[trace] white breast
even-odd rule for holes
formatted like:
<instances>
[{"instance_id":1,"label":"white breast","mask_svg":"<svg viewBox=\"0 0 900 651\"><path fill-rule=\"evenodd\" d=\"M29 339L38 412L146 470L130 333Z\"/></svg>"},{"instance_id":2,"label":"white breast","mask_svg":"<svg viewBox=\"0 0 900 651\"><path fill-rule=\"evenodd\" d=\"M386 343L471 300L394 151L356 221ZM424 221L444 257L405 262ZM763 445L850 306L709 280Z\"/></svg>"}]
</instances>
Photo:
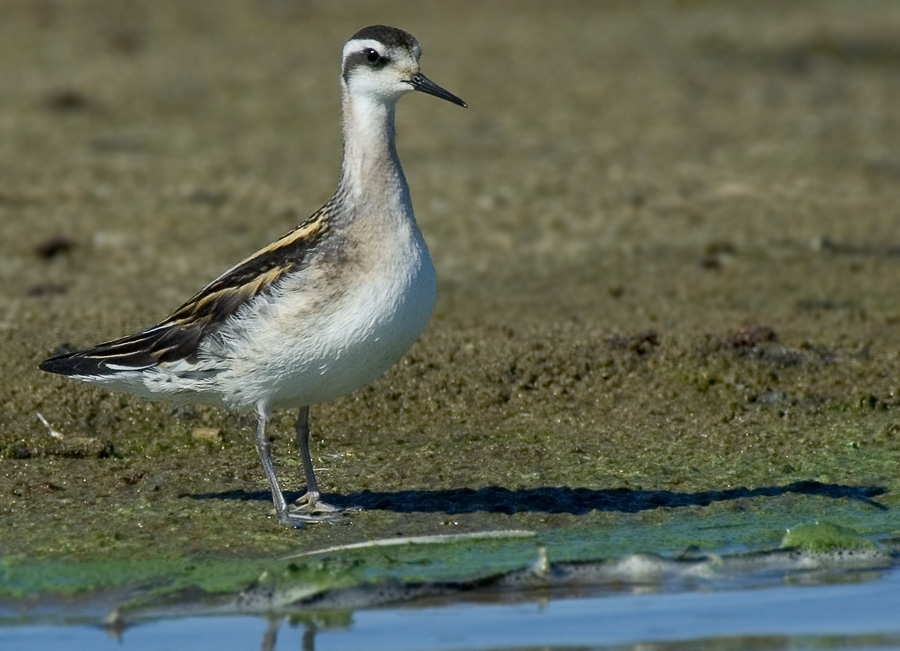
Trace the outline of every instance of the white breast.
<instances>
[{"instance_id":1,"label":"white breast","mask_svg":"<svg viewBox=\"0 0 900 651\"><path fill-rule=\"evenodd\" d=\"M364 386L385 372L409 349L429 321L435 303L436 283L433 265L421 235L413 222L409 232L383 249L375 263L361 275L357 269L346 277L354 279L344 286L334 281L334 269L324 265L312 265L310 269L287 280L268 296L240 315L221 335L228 345L213 353L227 352L227 362L221 365L214 382L223 402L231 406L262 406L268 409L308 406L328 401Z\"/></svg>"}]
</instances>

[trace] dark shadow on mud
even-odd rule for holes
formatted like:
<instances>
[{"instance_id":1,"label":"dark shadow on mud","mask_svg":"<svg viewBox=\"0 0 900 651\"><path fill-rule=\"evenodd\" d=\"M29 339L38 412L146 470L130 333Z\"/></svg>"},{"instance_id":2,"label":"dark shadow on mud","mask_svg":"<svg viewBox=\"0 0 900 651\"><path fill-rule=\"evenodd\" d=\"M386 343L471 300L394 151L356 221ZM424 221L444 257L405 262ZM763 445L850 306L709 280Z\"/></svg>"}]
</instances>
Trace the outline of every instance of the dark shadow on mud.
<instances>
[{"instance_id":1,"label":"dark shadow on mud","mask_svg":"<svg viewBox=\"0 0 900 651\"><path fill-rule=\"evenodd\" d=\"M385 492L364 491L347 495L325 494L322 498L338 507L360 507L366 510L385 510L401 513L424 512L439 512L454 514L482 511L509 514L523 512L584 514L594 510L633 513L661 507L703 506L716 502L756 497L777 497L789 494L817 495L834 499L847 499L861 501L881 510L888 508L871 499L886 492L883 487L863 487L828 484L812 481L800 481L783 486L719 490L690 493L621 489L595 490L584 488L552 487L512 490L494 486L478 489L416 490ZM269 491L238 491L181 495L195 499L272 500ZM289 502L300 497L302 492L286 492L285 497Z\"/></svg>"}]
</instances>

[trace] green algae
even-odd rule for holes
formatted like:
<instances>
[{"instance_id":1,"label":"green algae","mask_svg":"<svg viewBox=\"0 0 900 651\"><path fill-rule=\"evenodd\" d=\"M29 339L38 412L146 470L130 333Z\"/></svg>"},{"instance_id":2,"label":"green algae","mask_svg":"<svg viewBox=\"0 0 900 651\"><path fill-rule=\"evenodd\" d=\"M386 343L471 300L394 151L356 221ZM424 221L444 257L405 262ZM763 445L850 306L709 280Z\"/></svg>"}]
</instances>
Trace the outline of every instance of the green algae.
<instances>
[{"instance_id":1,"label":"green algae","mask_svg":"<svg viewBox=\"0 0 900 651\"><path fill-rule=\"evenodd\" d=\"M258 560L215 562L186 559L161 558L152 560L100 560L71 563L52 561L37 561L6 557L0 566L0 596L18 598L34 597L39 595L87 593L129 586L155 586L157 590L174 591L192 588L208 593L236 590L250 583L265 570L266 565Z\"/></svg>"},{"instance_id":2,"label":"green algae","mask_svg":"<svg viewBox=\"0 0 900 651\"><path fill-rule=\"evenodd\" d=\"M606 563L641 551L677 557L687 552L692 556L710 554L745 555L744 571L765 570L768 550L795 547L814 555L867 561L872 567L890 566L894 543L889 541L881 550L868 538L887 530L900 529L898 509L873 508L868 500L839 500L810 492L829 492L822 486L818 491L799 492L778 500L762 497L745 497L734 503L720 502L704 508L659 509L647 514L613 514L602 525L558 527L537 532L507 532L417 538L389 538L382 541L306 551L284 557L250 558L171 558L71 561L7 556L0 565L0 597L27 598L43 595L85 593L112 594L131 609L182 599L203 602L228 600L248 591L278 597L269 607L297 602L340 589L387 584L404 585L476 582L532 566L543 556L551 563ZM796 526L790 524L824 511L835 521ZM114 592L115 588L131 588L129 593ZM873 510L882 516L874 520Z\"/></svg>"},{"instance_id":3,"label":"green algae","mask_svg":"<svg viewBox=\"0 0 900 651\"><path fill-rule=\"evenodd\" d=\"M253 559L208 559L158 558L151 560L100 560L72 562L50 560L38 561L21 557L5 557L0 564L0 597L24 598L44 595L101 592L112 588L133 587L141 600L193 592L208 596L233 595L247 588L290 591L294 599L301 599L327 590L388 580L407 581L439 580L463 577L470 578L520 567L532 561L536 549L533 535L508 537L501 534L489 539L483 536L467 537L462 540L439 540L427 545L413 541L401 545L325 550L300 557Z\"/></svg>"},{"instance_id":4,"label":"green algae","mask_svg":"<svg viewBox=\"0 0 900 651\"><path fill-rule=\"evenodd\" d=\"M877 549L875 544L862 536L850 527L842 527L829 522L817 522L813 524L802 525L788 529L781 545L785 547L799 547L807 551L815 553L830 553L852 551L869 551Z\"/></svg>"}]
</instances>

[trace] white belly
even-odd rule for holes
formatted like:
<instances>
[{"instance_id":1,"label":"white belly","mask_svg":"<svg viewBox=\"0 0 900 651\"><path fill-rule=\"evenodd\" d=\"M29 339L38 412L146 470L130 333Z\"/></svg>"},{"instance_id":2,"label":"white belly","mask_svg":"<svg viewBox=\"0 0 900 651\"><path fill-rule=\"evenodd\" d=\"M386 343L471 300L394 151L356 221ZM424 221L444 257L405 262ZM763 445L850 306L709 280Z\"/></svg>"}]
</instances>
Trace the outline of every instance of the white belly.
<instances>
[{"instance_id":1,"label":"white belly","mask_svg":"<svg viewBox=\"0 0 900 651\"><path fill-rule=\"evenodd\" d=\"M339 292L327 283L299 275L295 286L288 282L236 323L232 335L225 333L226 340L233 344L213 383L221 401L230 406L252 406L266 410L307 406L328 401L364 386L385 372L406 353L428 323L434 307L436 288L434 268L420 235L398 265L389 266L386 273L372 273L355 280Z\"/></svg>"}]
</instances>

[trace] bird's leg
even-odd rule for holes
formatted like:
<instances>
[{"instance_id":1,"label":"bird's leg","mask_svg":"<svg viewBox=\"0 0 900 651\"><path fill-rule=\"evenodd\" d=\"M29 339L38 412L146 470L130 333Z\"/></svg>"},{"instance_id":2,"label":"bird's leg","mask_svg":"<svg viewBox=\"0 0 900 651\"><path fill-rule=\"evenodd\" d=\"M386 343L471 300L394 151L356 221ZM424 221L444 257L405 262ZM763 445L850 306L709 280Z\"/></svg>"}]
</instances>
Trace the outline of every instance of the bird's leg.
<instances>
[{"instance_id":1,"label":"bird's leg","mask_svg":"<svg viewBox=\"0 0 900 651\"><path fill-rule=\"evenodd\" d=\"M259 411L257 415L256 445L264 471L269 482L275 508L279 521L283 524L297 528L303 527L304 523L316 519L299 513L293 513L289 511L284 497L279 487L273 463L271 457L271 445L265 434L265 430L269 414Z\"/></svg>"},{"instance_id":2,"label":"bird's leg","mask_svg":"<svg viewBox=\"0 0 900 651\"><path fill-rule=\"evenodd\" d=\"M309 450L309 407L304 407L299 409L296 425L296 438L304 469L307 485L307 492L295 502L298 506L291 512L310 515L315 514L322 514L320 517L322 521L334 521L335 516L346 510L321 501L319 491Z\"/></svg>"}]
</instances>

